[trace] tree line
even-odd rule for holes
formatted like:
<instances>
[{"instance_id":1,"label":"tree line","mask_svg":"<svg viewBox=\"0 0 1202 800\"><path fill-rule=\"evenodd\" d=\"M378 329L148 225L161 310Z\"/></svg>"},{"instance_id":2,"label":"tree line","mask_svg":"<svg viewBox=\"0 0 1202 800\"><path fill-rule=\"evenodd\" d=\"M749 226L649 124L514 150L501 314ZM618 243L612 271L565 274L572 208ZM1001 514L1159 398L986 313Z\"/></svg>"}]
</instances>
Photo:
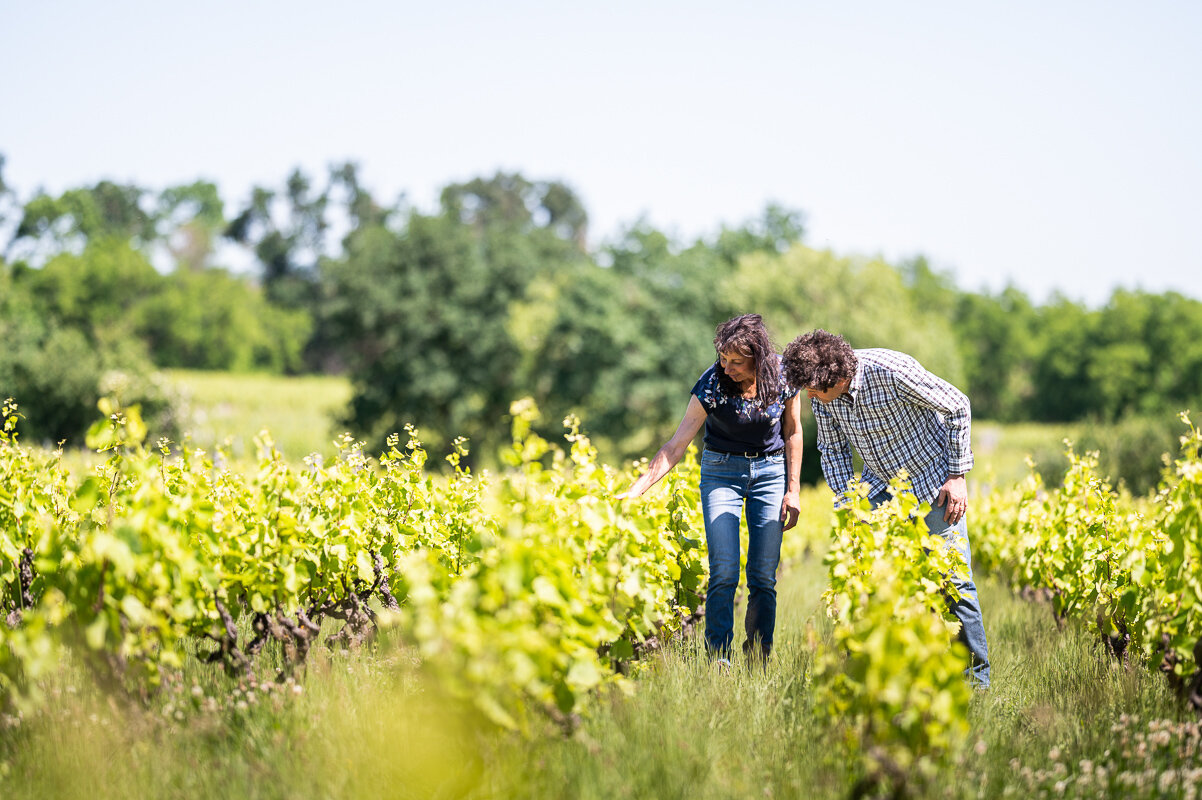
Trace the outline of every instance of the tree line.
<instances>
[{"instance_id":1,"label":"tree line","mask_svg":"<svg viewBox=\"0 0 1202 800\"><path fill-rule=\"evenodd\" d=\"M0 156L0 338L0 392L23 402L27 437L75 442L95 415L95 400L114 385L158 412L165 430L171 430L171 393L150 379L156 366L348 375L354 396L338 423L377 443L412 422L434 448L462 435L485 464L508 439L508 405L530 395L553 421L576 412L608 458L645 454L671 433L686 403L690 385L714 357L711 341L716 323L747 310L761 313L781 345L814 326L840 332L856 347L885 346L909 352L971 396L975 417L1004 421L1092 421L1101 425L1127 424L1132 418L1165 420L1202 397L1202 301L1177 294L1116 290L1103 308L1090 308L1061 296L1039 305L1014 286L997 293L964 291L920 256L894 264L810 247L801 211L768 205L759 217L682 243L640 219L600 245L589 247L587 210L565 182L504 173L446 185L434 210L417 209L404 198L382 202L366 188L354 163L336 164L319 178L295 169L279 186L254 188L238 205L226 206L216 185L205 181L159 189L104 181L54 194L38 191L25 198L4 182ZM223 267L231 252L255 265L248 274ZM1174 435L1168 422L1155 425L1169 450Z\"/></svg>"}]
</instances>

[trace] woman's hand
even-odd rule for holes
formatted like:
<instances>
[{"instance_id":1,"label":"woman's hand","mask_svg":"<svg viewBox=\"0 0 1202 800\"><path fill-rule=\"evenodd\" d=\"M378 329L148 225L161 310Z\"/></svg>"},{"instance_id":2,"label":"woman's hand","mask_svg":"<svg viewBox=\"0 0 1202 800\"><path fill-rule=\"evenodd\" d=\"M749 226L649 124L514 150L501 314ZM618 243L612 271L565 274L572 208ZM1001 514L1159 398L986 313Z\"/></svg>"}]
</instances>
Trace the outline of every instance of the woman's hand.
<instances>
[{"instance_id":1,"label":"woman's hand","mask_svg":"<svg viewBox=\"0 0 1202 800\"><path fill-rule=\"evenodd\" d=\"M800 513L800 470L803 452L803 435L800 417L800 394L796 394L786 401L782 422L782 435L785 443L786 463L786 491L782 503L780 518L784 530L788 530L797 524Z\"/></svg>"},{"instance_id":2,"label":"woman's hand","mask_svg":"<svg viewBox=\"0 0 1202 800\"><path fill-rule=\"evenodd\" d=\"M689 444L704 424L707 414L696 396L691 396L683 418L672 438L664 444L651 460L646 471L634 482L630 488L614 496L618 500L634 498L643 494L679 462Z\"/></svg>"},{"instance_id":3,"label":"woman's hand","mask_svg":"<svg viewBox=\"0 0 1202 800\"><path fill-rule=\"evenodd\" d=\"M800 513L799 491L789 491L784 496L781 509L780 517L782 524L783 530L789 530L797 524Z\"/></svg>"}]
</instances>

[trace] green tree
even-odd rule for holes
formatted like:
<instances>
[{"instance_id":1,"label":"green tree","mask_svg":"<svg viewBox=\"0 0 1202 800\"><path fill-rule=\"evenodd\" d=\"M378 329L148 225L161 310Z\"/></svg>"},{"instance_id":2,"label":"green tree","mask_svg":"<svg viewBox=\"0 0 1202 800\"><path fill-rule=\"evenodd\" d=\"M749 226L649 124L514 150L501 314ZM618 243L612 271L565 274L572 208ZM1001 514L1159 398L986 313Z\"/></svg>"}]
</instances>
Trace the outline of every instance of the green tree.
<instances>
[{"instance_id":1,"label":"green tree","mask_svg":"<svg viewBox=\"0 0 1202 800\"><path fill-rule=\"evenodd\" d=\"M1089 371L1090 355L1095 346L1096 314L1063 297L1057 297L1049 304L1039 308L1037 316L1037 341L1033 375L1034 391L1030 405L1032 418L1043 421L1071 421L1097 412L1100 407L1097 390Z\"/></svg>"},{"instance_id":2,"label":"green tree","mask_svg":"<svg viewBox=\"0 0 1202 800\"><path fill-rule=\"evenodd\" d=\"M254 188L245 207L226 227L225 236L235 242L251 249L259 262L262 272L262 282L269 300L273 303L291 309L311 309L316 301L318 282L318 263L325 248L325 236L328 226L326 213L329 201L329 187L316 191L310 178L299 169L294 169L286 181L283 193L259 187Z\"/></svg>"},{"instance_id":3,"label":"green tree","mask_svg":"<svg viewBox=\"0 0 1202 800\"><path fill-rule=\"evenodd\" d=\"M272 372L298 371L303 367L302 353L311 325L310 317L304 312L278 308L267 303L261 290L244 280L216 268L198 272L181 271L166 277L160 290L141 301L131 313L139 336L146 341L155 364L161 367L181 367L238 371L260 370Z\"/></svg>"},{"instance_id":4,"label":"green tree","mask_svg":"<svg viewBox=\"0 0 1202 800\"><path fill-rule=\"evenodd\" d=\"M1147 319L1144 343L1148 350L1149 364L1147 381L1142 388L1144 397L1165 397L1175 411L1181 406L1196 408L1202 397L1202 301L1185 297L1175 291L1163 294L1148 296L1147 301L1151 306Z\"/></svg>"},{"instance_id":5,"label":"green tree","mask_svg":"<svg viewBox=\"0 0 1202 800\"><path fill-rule=\"evenodd\" d=\"M532 294L528 308L515 308L510 320L524 355L522 382L555 424L569 412L581 416L598 447L610 458L645 455L671 434L687 404L691 385L714 358L712 339L717 320L713 319L714 294L701 276L729 269L713 252L696 247L679 254L670 253L665 236L641 225L608 250L609 268L586 261L555 273Z\"/></svg>"},{"instance_id":6,"label":"green tree","mask_svg":"<svg viewBox=\"0 0 1202 800\"><path fill-rule=\"evenodd\" d=\"M445 213L480 232L500 229L527 232L535 228L543 228L562 240L572 242L580 252L585 250L588 220L586 211L576 194L566 185L557 181L529 181L520 174L499 172L490 178L476 178L467 182L447 185L441 193L441 206Z\"/></svg>"},{"instance_id":7,"label":"green tree","mask_svg":"<svg viewBox=\"0 0 1202 800\"><path fill-rule=\"evenodd\" d=\"M0 263L0 340L5 344L0 350L0 396L15 398L21 406L22 420L18 430L32 443L51 443L80 436L95 417L98 386L102 368L95 349L79 331L61 327L48 317L37 299L22 281L15 280L11 269Z\"/></svg>"},{"instance_id":8,"label":"green tree","mask_svg":"<svg viewBox=\"0 0 1202 800\"><path fill-rule=\"evenodd\" d=\"M347 421L377 441L411 422L420 426L427 441L438 447L459 434L471 439L474 457L489 459L508 436L504 418L512 401L555 382L544 380L539 341L529 339L544 332L538 320L555 320L562 286L589 261L578 245L588 218L572 192L557 182L531 182L519 175L498 174L492 178L450 185L443 191L441 212L431 216L411 211L399 233L383 225L384 215L375 215L375 224L360 225L345 239L346 257L322 261L323 288L319 325L323 338L344 343L343 357L355 388ZM343 172L339 176L354 199L355 175Z\"/></svg>"},{"instance_id":9,"label":"green tree","mask_svg":"<svg viewBox=\"0 0 1202 800\"><path fill-rule=\"evenodd\" d=\"M1036 311L1025 294L1012 286L997 295L965 293L958 296L952 317L955 321L955 335L964 362L966 377L965 391L971 398L974 416L1004 421L1020 420L1029 417L1028 401L1039 389L1032 376L1036 354Z\"/></svg>"},{"instance_id":10,"label":"green tree","mask_svg":"<svg viewBox=\"0 0 1202 800\"><path fill-rule=\"evenodd\" d=\"M1115 293L1106 307L1089 315L1094 321L1095 335L1091 341L1085 371L1088 381L1092 384L1094 412L1107 420L1116 420L1126 413L1136 410L1151 384L1152 368L1149 350L1145 342L1150 324L1149 317L1153 307L1145 295L1120 291Z\"/></svg>"},{"instance_id":11,"label":"green tree","mask_svg":"<svg viewBox=\"0 0 1202 800\"><path fill-rule=\"evenodd\" d=\"M1096 412L1104 419L1116 420L1128 414L1159 414L1188 406L1202 397L1202 379L1198 375L1202 362L1202 304L1173 293L1157 295L1136 291L1116 290L1105 307L1095 313L1095 335L1091 343L1086 372L1096 396Z\"/></svg>"},{"instance_id":12,"label":"green tree","mask_svg":"<svg viewBox=\"0 0 1202 800\"><path fill-rule=\"evenodd\" d=\"M25 272L32 293L44 310L60 325L78 330L99 346L134 337L136 330L128 309L160 290L164 280L142 253L125 240L118 238L98 238L90 241L81 254L63 253L51 259L43 268Z\"/></svg>"},{"instance_id":13,"label":"green tree","mask_svg":"<svg viewBox=\"0 0 1202 800\"><path fill-rule=\"evenodd\" d=\"M522 295L529 266L520 259L501 258L491 263L473 230L447 215L429 216L412 213L401 235L378 226L360 232L350 240L347 259L323 263L329 299L324 312L326 322L347 345L348 371L354 387L348 422L378 441L410 422L419 426L433 446L443 446L456 434L470 437L478 451L493 448L505 438L503 419L513 394L513 379L520 355L506 332L509 304Z\"/></svg>"},{"instance_id":14,"label":"green tree","mask_svg":"<svg viewBox=\"0 0 1202 800\"><path fill-rule=\"evenodd\" d=\"M38 194L24 205L22 216L8 248L24 241L48 254L69 250L78 251L91 241L106 238L130 241L136 246L146 246L155 240L157 220L154 214L145 210L147 190L134 185L121 185L106 180L87 188L71 189L56 197L43 193Z\"/></svg>"},{"instance_id":15,"label":"green tree","mask_svg":"<svg viewBox=\"0 0 1202 800\"><path fill-rule=\"evenodd\" d=\"M737 228L728 228L723 226L712 245L714 251L732 265L736 265L742 256L752 253L783 253L795 244L802 242L805 233L804 216L800 211L787 209L777 204L768 204L759 219L750 221Z\"/></svg>"},{"instance_id":16,"label":"green tree","mask_svg":"<svg viewBox=\"0 0 1202 800\"><path fill-rule=\"evenodd\" d=\"M962 294L956 286L953 277L948 273L935 270L926 257L921 255L900 263L898 269L905 285L909 288L912 300L916 307L930 313L939 313L951 318L956 315L958 304Z\"/></svg>"},{"instance_id":17,"label":"green tree","mask_svg":"<svg viewBox=\"0 0 1202 800\"><path fill-rule=\"evenodd\" d=\"M385 225L392 210L381 206L362 184L359 177L359 168L357 163L349 161L330 167L330 183L331 191L338 190L343 193L343 203L352 233L359 229Z\"/></svg>"},{"instance_id":18,"label":"green tree","mask_svg":"<svg viewBox=\"0 0 1202 800\"><path fill-rule=\"evenodd\" d=\"M739 308L760 313L782 346L803 332L820 327L842 335L855 348L884 347L910 353L926 367L960 388L965 388L965 371L949 318L917 306L899 271L883 261L844 258L796 244L784 254L760 252L744 256L734 272L718 289Z\"/></svg>"},{"instance_id":19,"label":"green tree","mask_svg":"<svg viewBox=\"0 0 1202 800\"><path fill-rule=\"evenodd\" d=\"M226 226L223 204L215 184L205 181L197 181L190 184L169 187L158 194L156 216L158 222L157 237L165 243L176 269L195 271L211 267L217 239Z\"/></svg>"}]
</instances>

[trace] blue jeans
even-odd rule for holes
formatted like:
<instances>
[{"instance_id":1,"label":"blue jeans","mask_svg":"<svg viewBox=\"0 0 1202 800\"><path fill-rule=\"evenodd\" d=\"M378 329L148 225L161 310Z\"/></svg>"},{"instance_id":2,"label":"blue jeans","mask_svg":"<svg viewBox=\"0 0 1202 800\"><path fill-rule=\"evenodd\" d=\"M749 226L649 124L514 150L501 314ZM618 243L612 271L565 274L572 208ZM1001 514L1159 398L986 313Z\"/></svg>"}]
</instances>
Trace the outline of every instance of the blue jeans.
<instances>
[{"instance_id":1,"label":"blue jeans","mask_svg":"<svg viewBox=\"0 0 1202 800\"><path fill-rule=\"evenodd\" d=\"M700 486L709 562L709 580L705 603L705 639L707 652L714 657L729 657L733 638L734 594L739 582L741 516L746 512L749 543L746 566L748 593L745 627L747 639L743 646L745 654L755 648L765 657L771 652L776 614L776 573L779 562L782 537L780 514L785 487L785 459L783 454L752 458L706 450L702 453Z\"/></svg>"},{"instance_id":2,"label":"blue jeans","mask_svg":"<svg viewBox=\"0 0 1202 800\"><path fill-rule=\"evenodd\" d=\"M990 683L990 665L986 638L978 595L972 575L971 556L967 528L967 513L955 525L949 525L944 519L945 508L935 506L925 517L925 522L931 534L939 536L957 550L963 558L966 566L966 573L953 576L953 584L962 596L958 601L948 603L949 608L961 623L961 629L958 637L970 653L970 664L964 673L971 684L987 688ZM886 491L869 498L874 508L888 500L890 496Z\"/></svg>"}]
</instances>

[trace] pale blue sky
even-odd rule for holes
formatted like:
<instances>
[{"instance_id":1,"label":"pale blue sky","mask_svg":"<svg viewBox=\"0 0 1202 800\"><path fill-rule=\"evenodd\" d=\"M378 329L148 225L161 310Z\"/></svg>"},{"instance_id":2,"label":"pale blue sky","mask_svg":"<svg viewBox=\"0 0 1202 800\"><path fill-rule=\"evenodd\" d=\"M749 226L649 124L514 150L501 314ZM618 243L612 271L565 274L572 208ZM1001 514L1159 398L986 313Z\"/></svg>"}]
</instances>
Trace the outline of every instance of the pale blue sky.
<instances>
[{"instance_id":1,"label":"pale blue sky","mask_svg":"<svg viewBox=\"0 0 1202 800\"><path fill-rule=\"evenodd\" d=\"M569 183L585 201L595 243L642 217L684 241L756 217L770 200L806 212L810 244L846 255L927 256L965 289L1001 289L1009 280L1042 302L1054 288L1093 305L1105 302L1114 286L1202 293L1202 2L763 2L757 3L657 2L229 2L202 3L7 3L0 15L0 150L7 158L5 176L25 200L39 186L55 192L107 178L158 188L203 177L217 182L232 215L255 184L279 186L294 165L321 176L331 161L358 160L365 183L385 202L403 193L419 208L433 209L441 186L501 169Z\"/></svg>"}]
</instances>

